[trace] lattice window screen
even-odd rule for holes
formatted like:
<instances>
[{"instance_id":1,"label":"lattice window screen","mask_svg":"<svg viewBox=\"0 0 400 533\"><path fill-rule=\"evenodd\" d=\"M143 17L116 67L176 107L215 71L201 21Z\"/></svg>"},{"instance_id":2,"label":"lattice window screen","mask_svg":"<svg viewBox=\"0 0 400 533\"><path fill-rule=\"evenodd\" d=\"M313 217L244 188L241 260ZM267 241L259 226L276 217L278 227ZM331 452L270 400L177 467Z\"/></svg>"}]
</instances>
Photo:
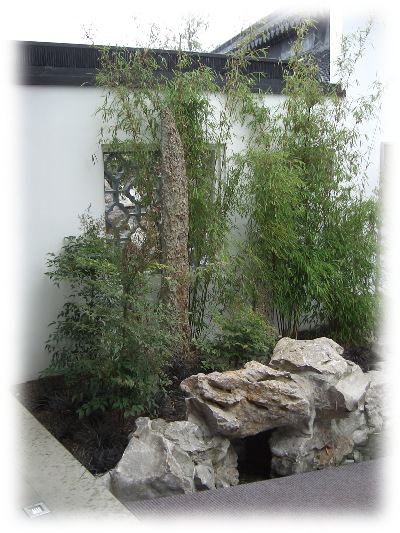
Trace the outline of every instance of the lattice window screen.
<instances>
[{"instance_id":1,"label":"lattice window screen","mask_svg":"<svg viewBox=\"0 0 400 533\"><path fill-rule=\"evenodd\" d=\"M146 219L147 209L143 204L142 198L137 189L137 181L135 178L135 173L138 169L137 165L132 165L130 158L120 153L104 153L104 186L106 230L109 235L119 239L120 241L135 240L140 243L147 228L148 220ZM159 171L155 170L158 174L156 178L157 185L154 190L156 201L159 195L159 184L160 180Z\"/></svg>"}]
</instances>

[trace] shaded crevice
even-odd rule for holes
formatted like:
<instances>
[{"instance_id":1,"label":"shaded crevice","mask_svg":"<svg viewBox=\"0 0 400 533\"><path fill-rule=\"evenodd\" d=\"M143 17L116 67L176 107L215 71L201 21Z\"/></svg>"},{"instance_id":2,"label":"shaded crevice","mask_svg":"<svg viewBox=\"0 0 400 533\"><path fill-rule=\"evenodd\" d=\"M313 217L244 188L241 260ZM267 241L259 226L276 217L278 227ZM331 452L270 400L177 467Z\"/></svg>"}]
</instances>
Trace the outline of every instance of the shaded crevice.
<instances>
[{"instance_id":1,"label":"shaded crevice","mask_svg":"<svg viewBox=\"0 0 400 533\"><path fill-rule=\"evenodd\" d=\"M240 439L232 439L231 442L238 456L238 461L239 483L242 484L271 479L271 467L272 455L269 442L273 429Z\"/></svg>"}]
</instances>

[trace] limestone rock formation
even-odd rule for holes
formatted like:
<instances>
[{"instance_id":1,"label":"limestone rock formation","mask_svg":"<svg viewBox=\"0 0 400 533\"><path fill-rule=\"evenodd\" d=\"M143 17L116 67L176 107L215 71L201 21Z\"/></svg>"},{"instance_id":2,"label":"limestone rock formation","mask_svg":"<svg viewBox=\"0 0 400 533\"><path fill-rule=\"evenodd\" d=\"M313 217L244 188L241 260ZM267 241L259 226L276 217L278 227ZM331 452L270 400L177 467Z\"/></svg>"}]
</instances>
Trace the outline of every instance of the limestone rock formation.
<instances>
[{"instance_id":1,"label":"limestone rock formation","mask_svg":"<svg viewBox=\"0 0 400 533\"><path fill-rule=\"evenodd\" d=\"M350 411L363 404L370 380L355 363L345 360L341 355L344 349L331 339L322 337L314 340L296 340L288 338L283 338L277 343L270 361L270 366L281 371L288 371L307 378L313 386L314 394L314 402L317 415L325 416L330 411L334 413L342 409Z\"/></svg>"},{"instance_id":2,"label":"limestone rock formation","mask_svg":"<svg viewBox=\"0 0 400 533\"><path fill-rule=\"evenodd\" d=\"M133 501L224 487L238 484L237 456L229 440L219 436L206 438L199 427L187 421L167 422L161 419L151 420L145 416L136 420L137 429L131 435L130 441L120 461L110 473L108 485L112 493L122 501Z\"/></svg>"},{"instance_id":3,"label":"limestone rock formation","mask_svg":"<svg viewBox=\"0 0 400 533\"><path fill-rule=\"evenodd\" d=\"M252 360L239 370L190 376L181 383L181 388L186 392L187 420L168 423L161 419L138 418L136 429L121 460L103 481L120 500L138 500L230 486L238 484L237 452L241 453L246 438L265 432L269 439L265 453L272 458L269 463L271 476L284 476L338 465L348 461L351 456L361 458L363 447L370 451L371 442L386 425L387 419L385 400L388 375L381 371L363 372L358 365L341 357L344 349L330 339L322 338L306 341L283 338L277 344L268 366Z\"/></svg>"},{"instance_id":4,"label":"limestone rock formation","mask_svg":"<svg viewBox=\"0 0 400 533\"><path fill-rule=\"evenodd\" d=\"M283 338L277 344L268 367L252 360L243 369L223 373L199 374L188 378L182 382L181 387L188 395L187 404L188 419L202 427L209 434L220 434L230 438L243 438L273 428L270 444L272 459L271 471L275 475L288 475L340 464L353 449L355 445L365 442L371 434L382 429L384 423L382 394L385 382L380 372L363 373L359 366L341 356L343 348L330 339L298 340Z\"/></svg>"},{"instance_id":5,"label":"limestone rock formation","mask_svg":"<svg viewBox=\"0 0 400 533\"><path fill-rule=\"evenodd\" d=\"M369 371L367 375L370 381L370 384L365 397L365 409L368 426L374 431L377 432L381 431L384 427L388 417L387 415L388 411L385 399L387 399L390 380L390 377L386 371L382 370L378 371Z\"/></svg>"},{"instance_id":6,"label":"limestone rock formation","mask_svg":"<svg viewBox=\"0 0 400 533\"><path fill-rule=\"evenodd\" d=\"M201 374L189 377L181 383L181 387L189 396L186 401L187 405L188 420L200 425L211 434L219 434L230 438L241 438L259 433L272 428L286 425L301 424L307 424L312 414L312 391L306 382L292 378L289 372L278 371L254 361L245 364L243 369L221 373L217 371L207 375Z\"/></svg>"}]
</instances>

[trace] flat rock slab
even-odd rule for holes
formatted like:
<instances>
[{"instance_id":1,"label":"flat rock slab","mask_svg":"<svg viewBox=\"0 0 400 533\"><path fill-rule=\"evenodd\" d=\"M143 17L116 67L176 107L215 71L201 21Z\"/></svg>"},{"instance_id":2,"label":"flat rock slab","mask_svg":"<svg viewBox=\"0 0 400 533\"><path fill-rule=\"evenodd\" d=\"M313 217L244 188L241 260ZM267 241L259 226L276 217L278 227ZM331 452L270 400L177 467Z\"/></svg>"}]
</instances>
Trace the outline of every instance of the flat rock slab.
<instances>
[{"instance_id":1,"label":"flat rock slab","mask_svg":"<svg viewBox=\"0 0 400 533\"><path fill-rule=\"evenodd\" d=\"M277 427L308 422L312 414L312 399L310 395L311 391L305 383L292 378L289 372L278 371L255 361L250 361L243 369L221 373L215 372L207 375L203 374L198 374L185 379L181 384L181 388L191 396L185 400L187 404L188 419L202 426L205 430L215 434L220 434L229 438L241 438L259 433Z\"/></svg>"}]
</instances>

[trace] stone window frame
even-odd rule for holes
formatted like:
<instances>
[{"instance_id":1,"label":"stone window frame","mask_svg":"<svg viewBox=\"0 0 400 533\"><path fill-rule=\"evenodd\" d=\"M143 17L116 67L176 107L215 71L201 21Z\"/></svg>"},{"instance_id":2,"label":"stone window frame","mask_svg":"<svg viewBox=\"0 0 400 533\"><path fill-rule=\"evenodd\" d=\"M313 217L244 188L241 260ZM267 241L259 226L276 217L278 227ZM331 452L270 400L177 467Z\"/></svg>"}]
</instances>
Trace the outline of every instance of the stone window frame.
<instances>
[{"instance_id":1,"label":"stone window frame","mask_svg":"<svg viewBox=\"0 0 400 533\"><path fill-rule=\"evenodd\" d=\"M120 150L113 149L108 145L102 145L103 176L106 232L111 238L116 237L122 242L130 240L135 233L146 232L146 227L143 222L147 213L146 208L141 204L139 192L135 189L134 182L134 176L129 176L127 180L123 180L125 173L123 169L113 174L111 170L107 167L107 163L110 157L117 156L123 157L124 154L133 154L135 148ZM210 156L211 162L214 158L214 181L213 194L211 198L211 203L214 203L217 183L225 179L226 173L226 146L224 145L218 149L216 144L210 143ZM157 174L156 185L154 189L154 194L159 197L156 199L156 204L161 201L160 195L161 189L161 164L154 170ZM119 214L114 217L114 221L118 218L122 221L119 225L114 223L112 214L114 210L118 210ZM211 157L218 152L218 157ZM118 225L124 229L120 232ZM158 150L154 148L155 153ZM140 235L138 239L140 242Z\"/></svg>"}]
</instances>

